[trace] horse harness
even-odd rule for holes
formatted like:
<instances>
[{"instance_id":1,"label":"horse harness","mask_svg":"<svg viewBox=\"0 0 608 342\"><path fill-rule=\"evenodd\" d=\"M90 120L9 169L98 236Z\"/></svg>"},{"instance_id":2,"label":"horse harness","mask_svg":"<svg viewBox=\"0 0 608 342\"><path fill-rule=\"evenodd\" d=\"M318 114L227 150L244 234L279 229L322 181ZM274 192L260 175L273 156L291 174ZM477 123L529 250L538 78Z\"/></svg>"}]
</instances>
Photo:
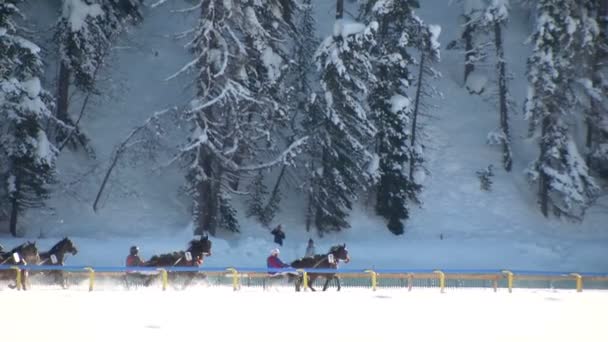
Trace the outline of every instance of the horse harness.
<instances>
[{"instance_id":1,"label":"horse harness","mask_svg":"<svg viewBox=\"0 0 608 342\"><path fill-rule=\"evenodd\" d=\"M202 258L191 258L190 262L186 259L189 263L190 265L188 266L200 266L198 265L202 264ZM175 266L177 265L184 259L185 255L185 252L181 257L176 260L176 262L171 266ZM199 261L200 259L200 263Z\"/></svg>"},{"instance_id":2,"label":"horse harness","mask_svg":"<svg viewBox=\"0 0 608 342\"><path fill-rule=\"evenodd\" d=\"M339 259L335 259L335 257L333 257L333 253L327 253L326 255L310 268L315 268L321 264L327 258L331 266L333 264L337 266L335 267L337 268L339 261ZM332 256L331 260L330 260L329 256L331 255Z\"/></svg>"}]
</instances>

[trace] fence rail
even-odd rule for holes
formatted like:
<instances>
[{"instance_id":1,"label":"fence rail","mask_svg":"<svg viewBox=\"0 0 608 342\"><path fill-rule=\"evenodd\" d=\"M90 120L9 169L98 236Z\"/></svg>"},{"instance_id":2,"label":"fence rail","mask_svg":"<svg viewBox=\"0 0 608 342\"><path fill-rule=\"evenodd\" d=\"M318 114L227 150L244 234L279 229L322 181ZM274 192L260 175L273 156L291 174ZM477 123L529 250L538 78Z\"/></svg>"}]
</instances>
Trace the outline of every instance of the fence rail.
<instances>
[{"instance_id":1,"label":"fence rail","mask_svg":"<svg viewBox=\"0 0 608 342\"><path fill-rule=\"evenodd\" d=\"M153 268L149 267L79 266L0 265L0 274L11 274L7 278L14 280L16 289L25 288L23 273L27 272L33 275L43 275L52 273L66 275L67 279L78 285L87 282L89 291L95 290L97 281L122 279L129 286L129 279L146 276L149 282L160 282L160 289L166 290L169 284L179 282L175 277L184 274L205 279L208 285L231 286L235 291L244 287L261 287L266 288L277 285L287 278L283 275L292 275L302 280L304 291L311 275L321 276L334 273L346 286L371 288L374 292L379 288L406 288L410 291L416 287L434 287L445 293L446 288L456 288L473 287L490 288L496 291L500 288L504 288L511 292L515 288L551 288L574 289L578 292L582 292L583 288L594 289L608 289L608 273L588 272L556 272L521 270L507 270L487 269L479 270L457 269L440 270L432 269L314 269L235 267L175 267Z\"/></svg>"}]
</instances>

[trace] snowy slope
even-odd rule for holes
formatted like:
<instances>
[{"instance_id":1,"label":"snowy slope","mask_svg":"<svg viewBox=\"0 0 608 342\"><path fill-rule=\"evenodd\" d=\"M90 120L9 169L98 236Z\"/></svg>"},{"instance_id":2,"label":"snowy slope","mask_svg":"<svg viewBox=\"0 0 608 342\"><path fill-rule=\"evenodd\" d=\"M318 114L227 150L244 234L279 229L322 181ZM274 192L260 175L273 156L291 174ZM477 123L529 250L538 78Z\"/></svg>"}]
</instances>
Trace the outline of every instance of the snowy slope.
<instances>
[{"instance_id":1,"label":"snowy slope","mask_svg":"<svg viewBox=\"0 0 608 342\"><path fill-rule=\"evenodd\" d=\"M591 210L582 224L543 219L535 204L534 191L525 180L523 170L537 153L537 145L526 138L526 123L521 115L522 101L525 94L525 63L530 48L523 44L531 26L526 12L517 9L512 14L506 37L507 68L514 78L509 86L516 105L511 113L514 160L513 171L508 174L501 169L499 147L485 145L486 135L498 126L498 114L493 103L482 96L469 95L462 83L463 52L442 50L442 60L438 68L445 76L436 84L445 97L434 104L437 108L424 123L432 140L427 141L430 174L426 179L423 206L413 211L404 236L394 237L372 213L372 209L361 205L355 209L351 218L353 228L337 235L330 235L318 240L318 252L325 251L331 244L346 242L353 257L352 267L465 268L508 268L576 271L608 271L608 232L605 222L608 217L608 200L604 200ZM92 204L113 150L135 126L140 125L152 112L185 102L188 98L188 77L164 81L190 59L181 42L171 38L171 34L181 32L193 24L194 16L172 13L167 10L188 7L188 1L174 0L154 9L145 9L145 22L129 33L113 52L109 79L103 80L104 89L111 95L96 100L83 123L84 130L93 136L97 159L90 160L80 154L68 153L61 154L59 167L63 181L50 202L55 211L30 211L22 223L29 238L44 236L41 245L46 248L62 235L74 236L82 251L68 263L120 265L130 244L140 244L144 257L163 251L183 248L190 237L188 199L177 192L184 179L175 166L153 171L170 157L169 150L162 150L156 163L149 161L141 154L136 163L122 163L113 176L97 214L92 209ZM206 263L211 266L263 266L265 257L272 244L267 230L243 217L241 221L244 233L234 236L224 236L214 239L214 254ZM302 255L309 235L303 228L304 216L301 194L293 194L286 202L277 220L285 225L287 238L282 257L288 261ZM441 46L458 37L458 8L444 0L426 0L418 12L425 22L442 25ZM323 35L331 33L335 7L332 1L316 0L316 12L319 30ZM494 164L496 173L492 192L482 192L475 171ZM2 243L9 246L20 241L0 236ZM347 12L356 13L356 6L348 1ZM489 79L493 78L493 68L489 65L485 70Z\"/></svg>"}]
</instances>

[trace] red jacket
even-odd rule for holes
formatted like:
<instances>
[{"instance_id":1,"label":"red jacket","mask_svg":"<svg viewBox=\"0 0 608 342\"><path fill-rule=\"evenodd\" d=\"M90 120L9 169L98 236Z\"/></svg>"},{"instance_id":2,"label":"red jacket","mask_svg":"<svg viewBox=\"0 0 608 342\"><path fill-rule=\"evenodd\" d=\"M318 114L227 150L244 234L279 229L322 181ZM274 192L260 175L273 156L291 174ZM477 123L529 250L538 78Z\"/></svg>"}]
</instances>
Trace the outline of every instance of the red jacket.
<instances>
[{"instance_id":1,"label":"red jacket","mask_svg":"<svg viewBox=\"0 0 608 342\"><path fill-rule=\"evenodd\" d=\"M144 262L139 256L135 255L129 255L126 259L126 266L129 267L135 267L144 266Z\"/></svg>"},{"instance_id":2,"label":"red jacket","mask_svg":"<svg viewBox=\"0 0 608 342\"><path fill-rule=\"evenodd\" d=\"M267 267L270 268L279 268L290 267L290 265L284 263L277 257L279 256L269 256L267 259Z\"/></svg>"}]
</instances>

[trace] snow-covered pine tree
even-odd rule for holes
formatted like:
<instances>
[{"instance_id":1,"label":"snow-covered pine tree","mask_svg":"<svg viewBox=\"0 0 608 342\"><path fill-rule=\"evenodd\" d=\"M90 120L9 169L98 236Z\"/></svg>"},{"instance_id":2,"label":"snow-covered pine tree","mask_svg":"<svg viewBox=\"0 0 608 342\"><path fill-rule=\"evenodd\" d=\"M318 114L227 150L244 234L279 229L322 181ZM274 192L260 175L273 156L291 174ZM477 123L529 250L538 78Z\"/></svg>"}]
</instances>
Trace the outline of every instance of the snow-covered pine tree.
<instances>
[{"instance_id":1,"label":"snow-covered pine tree","mask_svg":"<svg viewBox=\"0 0 608 342\"><path fill-rule=\"evenodd\" d=\"M458 47L463 49L465 57L464 70L464 84L466 85L470 75L475 69L476 62L483 58L483 53L480 51L479 46L476 41L476 37L478 33L479 23L485 6L484 5L483 0L456 0L455 1L461 3L463 12L462 16L463 28L460 38L448 44L447 48L450 49ZM450 3L451 3L455 0L451 0Z\"/></svg>"},{"instance_id":2,"label":"snow-covered pine tree","mask_svg":"<svg viewBox=\"0 0 608 342\"><path fill-rule=\"evenodd\" d=\"M104 62L113 41L124 29L126 24L141 21L141 0L62 0L62 9L61 16L56 26L56 39L58 46L60 59L59 64L59 73L57 83L57 102L56 117L72 126L68 131L61 130L55 135L60 149L68 143L75 147L79 144L92 153L88 143L88 139L78 128L78 119L74 120L69 113L70 89L71 85L85 94L94 93L98 73Z\"/></svg>"},{"instance_id":3,"label":"snow-covered pine tree","mask_svg":"<svg viewBox=\"0 0 608 342\"><path fill-rule=\"evenodd\" d=\"M321 41L317 38L316 23L313 14L313 4L311 0L304 0L302 11L297 23L299 38L294 47L294 56L295 66L293 82L296 86L296 106L292 123L292 135L297 136L302 135L301 130L312 127L320 122L320 111L318 97L319 85L318 72L315 66L314 55ZM306 230L309 232L314 221L312 209L315 197L319 190L316 183L317 177L313 176L318 164L318 159L321 155L319 147L309 143L306 148L307 152L306 157L299 158L304 161L304 168L308 177L304 182L303 190L307 197L306 224Z\"/></svg>"},{"instance_id":4,"label":"snow-covered pine tree","mask_svg":"<svg viewBox=\"0 0 608 342\"><path fill-rule=\"evenodd\" d=\"M499 116L499 132L492 134L493 140L497 140L502 146L502 162L503 166L507 172L511 171L512 165L512 157L511 140L509 127L508 104L509 93L507 84L508 80L506 69L506 62L504 52L503 35L502 31L508 20L509 14L509 0L490 0L480 21L482 27L492 32L496 55L496 63L498 94Z\"/></svg>"},{"instance_id":5,"label":"snow-covered pine tree","mask_svg":"<svg viewBox=\"0 0 608 342\"><path fill-rule=\"evenodd\" d=\"M248 199L248 205L246 213L247 217L255 217L259 222L264 223L264 210L266 197L268 196L268 191L267 187L264 182L264 174L260 171L254 178L252 182L248 185L247 190L250 195Z\"/></svg>"},{"instance_id":6,"label":"snow-covered pine tree","mask_svg":"<svg viewBox=\"0 0 608 342\"><path fill-rule=\"evenodd\" d=\"M408 200L417 198L417 194L420 189L418 185L409 181L408 164L413 153L410 148L410 127L413 108L407 93L407 89L413 78L407 67L414 63L407 50L413 37L412 21L417 21L413 12L418 6L417 1L407 0L368 0L363 2L361 9L362 15L366 22L378 22L377 43L371 53L376 79L371 88L369 99L369 107L377 130L376 141L376 149L379 159L379 178L376 193L376 212L387 220L387 227L394 234L399 235L404 233L403 220L409 218Z\"/></svg>"},{"instance_id":7,"label":"snow-covered pine tree","mask_svg":"<svg viewBox=\"0 0 608 342\"><path fill-rule=\"evenodd\" d=\"M289 21L296 6L292 0L263 0L254 2L242 0L202 0L199 5L202 14L189 45L196 57L171 78L190 70L196 71L196 95L183 119L194 125L192 135L180 154L189 159L188 181L194 201L193 216L197 233L209 232L214 235L217 227L233 230L238 229L235 210L231 207L229 193L234 190L234 182L243 172L252 172L284 162L304 140L298 139L285 149L277 153L278 157L270 162L262 163L260 159L275 143L276 128L287 117L282 103L274 92L280 85L287 56L284 36L291 26ZM256 166L247 166L243 163L256 163Z\"/></svg>"},{"instance_id":8,"label":"snow-covered pine tree","mask_svg":"<svg viewBox=\"0 0 608 342\"><path fill-rule=\"evenodd\" d=\"M324 93L322 107L322 115L311 117L304 125L311 137L310 146L314 146L319 155L313 156L317 167L312 176L312 209L315 225L319 233L348 228L349 224L346 219L358 194L366 189L370 184L371 176L368 172L367 167L372 158L368 150L376 131L371 119L368 115L365 101L368 91L368 83L374 79L369 53L370 47L375 44L375 32L378 24L374 22L367 26L359 23L345 23L343 19L343 0L337 0L336 20L333 35L325 39L319 48L315 56L321 75L321 88Z\"/></svg>"},{"instance_id":9,"label":"snow-covered pine tree","mask_svg":"<svg viewBox=\"0 0 608 342\"><path fill-rule=\"evenodd\" d=\"M277 84L274 91L276 100L281 102L288 118L288 124L279 126L281 130L277 130L277 136L281 136L280 140L288 145L303 134L300 124L302 118L310 115L309 96L312 90L311 82L311 75L314 71L314 53L319 41L316 37L315 24L311 0L303 0L299 11L289 11L289 17L293 17L295 24L290 26L296 43L292 44L292 52L291 59L283 68L283 78ZM282 189L285 185L287 179L297 177L293 171L294 169L291 165L283 164L280 169L270 193L260 204L260 214L257 218L264 225L269 226L280 209L280 203L282 196ZM258 182L256 177L253 182Z\"/></svg>"},{"instance_id":10,"label":"snow-covered pine tree","mask_svg":"<svg viewBox=\"0 0 608 342\"><path fill-rule=\"evenodd\" d=\"M529 179L538 184L538 195L542 214L548 217L550 210L557 216L564 216L575 219L582 219L586 209L592 204L598 193L599 189L592 177L589 175L587 166L572 138L567 120L572 111L573 100L569 88L575 76L574 58L576 53L576 43L575 28L577 24L575 13L577 2L573 0L539 0L537 10L537 27L531 38L533 45L533 52L528 61L528 72L529 85L525 108L525 114L530 123L530 133L534 135L540 129L540 154L528 170Z\"/></svg>"},{"instance_id":11,"label":"snow-covered pine tree","mask_svg":"<svg viewBox=\"0 0 608 342\"><path fill-rule=\"evenodd\" d=\"M43 206L49 194L49 185L54 182L56 149L48 140L45 130L48 121L52 121L52 96L42 88L40 77L43 73L39 47L22 36L21 28L14 22L21 14L17 6L22 0L0 0L0 159L4 164L1 169L0 182L9 205L10 217L9 228L12 235L16 237L18 216L26 209Z\"/></svg>"},{"instance_id":12,"label":"snow-covered pine tree","mask_svg":"<svg viewBox=\"0 0 608 342\"><path fill-rule=\"evenodd\" d=\"M441 73L436 70L433 66L440 61L440 45L438 40L441 32L441 27L437 25L431 25L424 23L420 18L415 17L416 20L412 21L414 35L410 45L419 51L419 59L414 61L418 68L415 83L415 95L412 114L411 115L412 119L410 137L410 150L412 154L409 165L409 179L412 184L416 184L420 192L422 189L422 181L427 171L425 167L424 146L421 139L423 135L424 131L422 130L421 119L424 115L429 115L428 111L430 99L443 96L439 92L430 81L441 77ZM415 197L414 200L419 201L419 197Z\"/></svg>"},{"instance_id":13,"label":"snow-covered pine tree","mask_svg":"<svg viewBox=\"0 0 608 342\"><path fill-rule=\"evenodd\" d=\"M588 75L578 81L584 88L586 96L586 101L582 101L585 108L585 119L587 128L586 141L587 154L586 159L589 167L601 177L608 178L608 31L608 1L600 0L585 0L580 3L578 12L581 24L577 26L578 36L577 42L580 46L575 50L580 52L581 65L585 68L583 74Z\"/></svg>"}]
</instances>

